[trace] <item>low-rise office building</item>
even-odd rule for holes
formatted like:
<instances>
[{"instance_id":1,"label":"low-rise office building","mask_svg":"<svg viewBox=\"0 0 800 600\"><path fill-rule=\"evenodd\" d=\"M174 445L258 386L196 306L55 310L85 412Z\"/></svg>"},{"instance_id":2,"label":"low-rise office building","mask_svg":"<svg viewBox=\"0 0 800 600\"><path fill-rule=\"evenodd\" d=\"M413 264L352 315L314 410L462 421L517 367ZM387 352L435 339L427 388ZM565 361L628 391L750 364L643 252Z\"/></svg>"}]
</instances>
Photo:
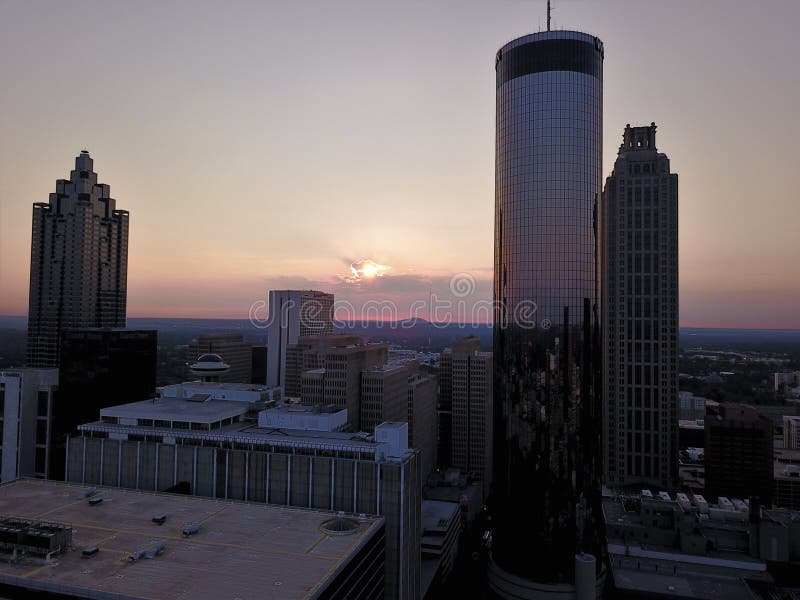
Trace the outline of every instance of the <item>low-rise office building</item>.
<instances>
[{"instance_id":1,"label":"low-rise office building","mask_svg":"<svg viewBox=\"0 0 800 600\"><path fill-rule=\"evenodd\" d=\"M800 561L800 513L786 510L765 509L755 500L720 497L717 504L710 504L702 495L674 494L644 490L639 494L618 494L604 498L603 506L609 555L615 584L622 597L651 598L671 597L713 599L751 599L750 591L744 580L772 584L774 580L768 571L768 565L783 564L787 567Z\"/></svg>"},{"instance_id":2,"label":"low-rise office building","mask_svg":"<svg viewBox=\"0 0 800 600\"><path fill-rule=\"evenodd\" d=\"M152 491L179 489L200 496L381 516L386 519L386 593L388 598L415 598L419 595L421 481L419 452L408 447L407 423L382 423L372 436L338 432L261 428L250 414L251 404L240 400L198 399L192 395L183 398L165 397L104 410L100 421L80 426L80 437L70 438L67 449L67 481L91 485L104 485Z\"/></svg>"},{"instance_id":3,"label":"low-rise office building","mask_svg":"<svg viewBox=\"0 0 800 600\"><path fill-rule=\"evenodd\" d=\"M445 582L453 571L458 551L458 541L462 528L461 511L458 503L430 500L422 500L422 521L423 533L421 542L423 583L423 590L429 590L434 583L440 584Z\"/></svg>"}]
</instances>

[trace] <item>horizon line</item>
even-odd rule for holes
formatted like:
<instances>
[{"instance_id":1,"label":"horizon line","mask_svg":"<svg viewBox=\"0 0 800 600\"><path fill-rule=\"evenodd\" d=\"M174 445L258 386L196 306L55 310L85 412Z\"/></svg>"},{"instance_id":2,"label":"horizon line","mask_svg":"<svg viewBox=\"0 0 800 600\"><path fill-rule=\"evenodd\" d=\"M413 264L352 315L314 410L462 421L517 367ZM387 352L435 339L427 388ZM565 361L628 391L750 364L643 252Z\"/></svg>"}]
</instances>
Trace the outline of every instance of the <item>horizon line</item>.
<instances>
[{"instance_id":1,"label":"horizon line","mask_svg":"<svg viewBox=\"0 0 800 600\"><path fill-rule=\"evenodd\" d=\"M334 319L334 322L343 323L365 323L369 324L386 323L395 323L409 321L414 319L435 325L472 326L493 326L493 322L463 322L429 321L422 317L408 317L394 320L360 319L350 320ZM749 325L734 326L730 325L713 325L679 324L679 329L702 329L780 331L800 331L800 326L767 327L763 326ZM138 319L191 320L248 321L249 317L218 317L210 316L196 317L188 316L140 316L127 316L126 319ZM27 319L27 315L0 314L0 318Z\"/></svg>"}]
</instances>

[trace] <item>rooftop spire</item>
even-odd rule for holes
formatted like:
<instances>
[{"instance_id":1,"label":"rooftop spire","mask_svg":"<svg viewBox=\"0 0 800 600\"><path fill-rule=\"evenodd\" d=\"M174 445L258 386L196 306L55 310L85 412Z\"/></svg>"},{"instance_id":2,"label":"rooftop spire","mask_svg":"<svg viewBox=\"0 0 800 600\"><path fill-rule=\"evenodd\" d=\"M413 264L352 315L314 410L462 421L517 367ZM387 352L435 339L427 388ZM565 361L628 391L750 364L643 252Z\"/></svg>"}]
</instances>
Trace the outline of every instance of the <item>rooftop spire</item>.
<instances>
[{"instance_id":1,"label":"rooftop spire","mask_svg":"<svg viewBox=\"0 0 800 600\"><path fill-rule=\"evenodd\" d=\"M551 0L547 0L547 31L551 31Z\"/></svg>"}]
</instances>

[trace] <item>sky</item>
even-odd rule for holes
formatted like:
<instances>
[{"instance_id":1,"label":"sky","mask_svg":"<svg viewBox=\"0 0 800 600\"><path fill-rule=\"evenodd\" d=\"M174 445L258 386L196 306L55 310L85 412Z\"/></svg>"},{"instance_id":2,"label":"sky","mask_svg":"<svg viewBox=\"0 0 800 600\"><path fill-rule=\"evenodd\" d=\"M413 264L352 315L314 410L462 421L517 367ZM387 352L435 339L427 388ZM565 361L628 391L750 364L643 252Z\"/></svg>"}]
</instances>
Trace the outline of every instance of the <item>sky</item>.
<instances>
[{"instance_id":1,"label":"sky","mask_svg":"<svg viewBox=\"0 0 800 600\"><path fill-rule=\"evenodd\" d=\"M353 302L394 300L401 316L432 297L490 301L493 254L495 51L509 39L545 28L545 0L461 0L242 2L52 2L0 0L0 315L25 315L27 308L32 203L46 201L58 178L67 178L80 149L89 149L101 182L109 184L118 207L130 211L128 316L244 318L262 309L268 288L316 287ZM589 31L604 40L604 172L610 174L625 124L658 124L657 144L679 176L680 319L683 326L800 328L800 188L797 184L800 92L800 35L800 2L553 0L553 27ZM353 284L350 264L366 259L391 267L383 276ZM467 284L465 296L453 281Z\"/></svg>"}]
</instances>

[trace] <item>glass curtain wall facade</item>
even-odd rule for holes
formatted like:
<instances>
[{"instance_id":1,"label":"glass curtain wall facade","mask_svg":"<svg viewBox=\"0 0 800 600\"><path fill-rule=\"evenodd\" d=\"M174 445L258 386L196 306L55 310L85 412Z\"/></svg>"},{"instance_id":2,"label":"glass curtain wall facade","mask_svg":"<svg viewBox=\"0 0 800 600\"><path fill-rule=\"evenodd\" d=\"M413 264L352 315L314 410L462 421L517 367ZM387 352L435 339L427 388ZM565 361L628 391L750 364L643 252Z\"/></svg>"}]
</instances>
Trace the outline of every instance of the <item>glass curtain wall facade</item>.
<instances>
[{"instance_id":1,"label":"glass curtain wall facade","mask_svg":"<svg viewBox=\"0 0 800 600\"><path fill-rule=\"evenodd\" d=\"M492 561L506 572L534 582L571 584L574 580L576 552L595 554L599 571L603 552L600 506L601 473L598 302L598 243L597 218L601 191L603 42L591 35L568 31L550 31L524 36L506 44L497 52L495 249L494 406L494 484L490 503L494 525Z\"/></svg>"}]
</instances>

